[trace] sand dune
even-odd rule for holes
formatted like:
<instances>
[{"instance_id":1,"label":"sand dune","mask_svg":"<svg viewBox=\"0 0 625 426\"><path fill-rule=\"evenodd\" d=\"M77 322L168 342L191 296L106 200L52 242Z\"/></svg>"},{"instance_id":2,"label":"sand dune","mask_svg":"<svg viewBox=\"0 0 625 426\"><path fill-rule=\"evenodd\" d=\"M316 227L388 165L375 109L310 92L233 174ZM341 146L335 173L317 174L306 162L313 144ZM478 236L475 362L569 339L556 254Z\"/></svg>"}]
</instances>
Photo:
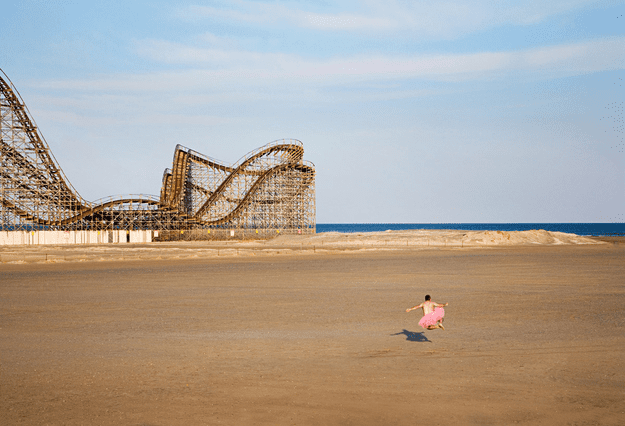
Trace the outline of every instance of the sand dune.
<instances>
[{"instance_id":1,"label":"sand dune","mask_svg":"<svg viewBox=\"0 0 625 426\"><path fill-rule=\"evenodd\" d=\"M352 246L363 245L374 246L405 245L438 247L443 246L497 246L538 245L605 244L595 239L574 234L547 231L543 230L515 231L510 232L498 231L431 230L388 231L381 232L359 233L346 233L332 232L322 233L310 236L283 236L276 238L275 243L285 243L291 241L297 241L307 244L320 244L338 246Z\"/></svg>"},{"instance_id":2,"label":"sand dune","mask_svg":"<svg viewBox=\"0 0 625 426\"><path fill-rule=\"evenodd\" d=\"M282 235L270 240L188 241L160 242L137 244L113 244L22 246L0 246L0 263L50 263L96 261L115 261L173 259L290 255L313 255L327 253L356 253L368 251L426 250L531 246L578 245L607 244L599 239L571 234L541 230L519 231L513 232L491 231L433 230L409 230L362 233L348 233L330 232L311 235Z\"/></svg>"}]
</instances>

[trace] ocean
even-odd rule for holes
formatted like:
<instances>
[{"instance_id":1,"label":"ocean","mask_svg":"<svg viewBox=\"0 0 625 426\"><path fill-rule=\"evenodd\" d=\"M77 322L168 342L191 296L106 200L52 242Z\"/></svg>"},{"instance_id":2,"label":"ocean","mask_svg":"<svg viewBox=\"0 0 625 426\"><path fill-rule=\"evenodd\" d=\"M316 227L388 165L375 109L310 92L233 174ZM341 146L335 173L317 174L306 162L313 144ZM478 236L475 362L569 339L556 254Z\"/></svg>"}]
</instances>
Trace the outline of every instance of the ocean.
<instances>
[{"instance_id":1,"label":"ocean","mask_svg":"<svg viewBox=\"0 0 625 426\"><path fill-rule=\"evenodd\" d=\"M316 233L327 232L358 233L359 232L374 232L390 230L408 230L419 229L423 230L442 229L481 231L487 230L492 231L515 231L536 230L540 229L548 231L571 233L586 236L625 236L625 223L452 223L430 224L370 223L350 223L338 224L316 223Z\"/></svg>"}]
</instances>

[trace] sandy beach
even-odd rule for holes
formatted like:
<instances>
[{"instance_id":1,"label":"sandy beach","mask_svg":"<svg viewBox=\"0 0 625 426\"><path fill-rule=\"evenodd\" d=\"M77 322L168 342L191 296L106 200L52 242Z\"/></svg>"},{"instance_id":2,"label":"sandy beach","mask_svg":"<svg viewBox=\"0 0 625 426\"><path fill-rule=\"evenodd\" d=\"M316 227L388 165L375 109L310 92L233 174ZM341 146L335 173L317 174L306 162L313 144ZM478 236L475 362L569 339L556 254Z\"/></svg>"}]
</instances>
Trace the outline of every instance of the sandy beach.
<instances>
[{"instance_id":1,"label":"sandy beach","mask_svg":"<svg viewBox=\"0 0 625 426\"><path fill-rule=\"evenodd\" d=\"M0 416L3 424L72 425L86 424L175 425L199 424L320 425L508 424L617 425L625 423L625 242L622 238L600 239L540 232L475 234L461 231L424 231L420 233L323 234L301 237L288 235L271 241L177 242L143 245L0 248ZM425 331L417 325L422 314L404 310L421 302L427 292L436 302L448 302L444 330Z\"/></svg>"}]
</instances>

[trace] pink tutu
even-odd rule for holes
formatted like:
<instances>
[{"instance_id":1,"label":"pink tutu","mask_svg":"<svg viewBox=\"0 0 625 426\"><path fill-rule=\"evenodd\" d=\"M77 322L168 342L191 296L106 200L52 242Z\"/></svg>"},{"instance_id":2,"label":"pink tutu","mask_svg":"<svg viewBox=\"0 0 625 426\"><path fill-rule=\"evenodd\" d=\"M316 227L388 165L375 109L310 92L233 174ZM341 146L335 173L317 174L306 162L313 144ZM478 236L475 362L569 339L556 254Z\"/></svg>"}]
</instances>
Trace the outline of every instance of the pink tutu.
<instances>
[{"instance_id":1,"label":"pink tutu","mask_svg":"<svg viewBox=\"0 0 625 426\"><path fill-rule=\"evenodd\" d=\"M419 325L426 330L428 326L433 326L437 324L437 322L443 318L445 313L444 308L436 307L433 312L423 316L419 322Z\"/></svg>"}]
</instances>

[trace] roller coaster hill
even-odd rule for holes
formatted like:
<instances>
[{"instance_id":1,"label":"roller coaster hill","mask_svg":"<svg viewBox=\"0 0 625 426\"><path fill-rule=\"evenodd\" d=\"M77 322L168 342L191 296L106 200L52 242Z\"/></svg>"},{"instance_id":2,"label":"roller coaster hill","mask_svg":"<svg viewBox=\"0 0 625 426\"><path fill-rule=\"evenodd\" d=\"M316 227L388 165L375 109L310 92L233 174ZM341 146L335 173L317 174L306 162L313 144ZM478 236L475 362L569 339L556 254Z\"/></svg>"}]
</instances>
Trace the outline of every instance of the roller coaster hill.
<instances>
[{"instance_id":1,"label":"roller coaster hill","mask_svg":"<svg viewBox=\"0 0 625 426\"><path fill-rule=\"evenodd\" d=\"M151 231L157 239L252 238L265 238L282 233L315 233L315 170L313 164L303 160L304 148L300 141L289 139L275 141L250 152L233 165L226 164L179 145L175 149L172 168L164 171L160 196L142 195L112 196L91 202L82 198L67 179L21 97L7 76L3 71L0 75L0 231L98 231L122 232Z\"/></svg>"}]
</instances>

